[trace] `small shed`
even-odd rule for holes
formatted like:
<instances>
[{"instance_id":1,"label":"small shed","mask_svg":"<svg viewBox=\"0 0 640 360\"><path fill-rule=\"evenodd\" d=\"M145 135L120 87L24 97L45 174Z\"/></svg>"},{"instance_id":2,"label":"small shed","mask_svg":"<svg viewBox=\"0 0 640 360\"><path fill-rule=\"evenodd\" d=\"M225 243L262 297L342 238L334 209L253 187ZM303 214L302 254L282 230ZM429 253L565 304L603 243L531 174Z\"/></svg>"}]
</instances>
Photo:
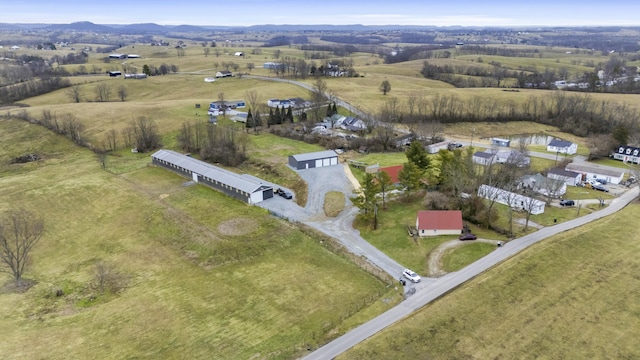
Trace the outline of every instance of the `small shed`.
<instances>
[{"instance_id":1,"label":"small shed","mask_svg":"<svg viewBox=\"0 0 640 360\"><path fill-rule=\"evenodd\" d=\"M292 155L289 156L288 161L289 166L297 170L330 166L337 165L338 163L338 154L333 150L326 150L324 151Z\"/></svg>"},{"instance_id":2,"label":"small shed","mask_svg":"<svg viewBox=\"0 0 640 360\"><path fill-rule=\"evenodd\" d=\"M502 138L492 138L491 141L492 141L492 145L496 146L509 147L510 147L511 140Z\"/></svg>"},{"instance_id":3,"label":"small shed","mask_svg":"<svg viewBox=\"0 0 640 360\"><path fill-rule=\"evenodd\" d=\"M416 220L416 226L419 236L423 237L426 236L451 235L461 235L463 228L462 212L459 210L423 210L418 212Z\"/></svg>"}]
</instances>

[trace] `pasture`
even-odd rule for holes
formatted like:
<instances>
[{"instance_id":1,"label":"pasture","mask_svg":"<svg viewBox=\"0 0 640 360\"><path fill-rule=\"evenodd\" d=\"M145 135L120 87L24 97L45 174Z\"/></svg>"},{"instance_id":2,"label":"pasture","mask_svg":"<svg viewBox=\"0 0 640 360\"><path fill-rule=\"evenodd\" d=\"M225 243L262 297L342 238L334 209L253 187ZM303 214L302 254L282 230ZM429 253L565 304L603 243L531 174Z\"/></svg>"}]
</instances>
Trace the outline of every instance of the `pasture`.
<instances>
[{"instance_id":1,"label":"pasture","mask_svg":"<svg viewBox=\"0 0 640 360\"><path fill-rule=\"evenodd\" d=\"M322 343L388 308L401 299L400 295L344 257L334 254L290 224L270 216L262 209L244 204L205 187L184 185L187 180L163 169L144 167L116 175L103 171L93 153L70 144L65 138L21 121L0 119L0 140L5 144L23 140L0 150L1 167L0 190L2 209L19 205L33 210L45 217L46 234L32 254L32 264L25 276L37 283L25 293L0 293L0 315L3 319L0 352L9 357L38 358L45 354L52 358L103 358L146 357L180 358L187 354L193 357L207 357L214 353L221 358L288 358L297 356L309 344ZM109 262L128 280L125 289L116 294L98 293L92 285L94 266L99 261ZM8 160L27 152L42 154L43 160L25 164L8 164Z\"/></svg>"}]
</instances>

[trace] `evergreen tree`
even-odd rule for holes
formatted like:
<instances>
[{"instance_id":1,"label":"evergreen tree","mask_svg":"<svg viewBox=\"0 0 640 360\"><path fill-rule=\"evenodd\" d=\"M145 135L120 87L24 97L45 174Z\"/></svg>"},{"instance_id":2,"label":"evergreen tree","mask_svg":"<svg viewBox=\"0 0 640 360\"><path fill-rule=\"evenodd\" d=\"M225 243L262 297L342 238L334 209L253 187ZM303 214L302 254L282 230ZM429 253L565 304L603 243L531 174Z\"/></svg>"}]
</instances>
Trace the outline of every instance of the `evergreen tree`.
<instances>
[{"instance_id":1,"label":"evergreen tree","mask_svg":"<svg viewBox=\"0 0 640 360\"><path fill-rule=\"evenodd\" d=\"M412 162L403 163L403 167L400 171L398 175L398 179L403 186L406 187L406 192L407 196L412 192L416 190L420 187L420 182L422 178L423 174L423 170L419 168Z\"/></svg>"},{"instance_id":2,"label":"evergreen tree","mask_svg":"<svg viewBox=\"0 0 640 360\"><path fill-rule=\"evenodd\" d=\"M326 117L331 117L333 115L332 111L332 107L330 103L327 107Z\"/></svg>"},{"instance_id":3,"label":"evergreen tree","mask_svg":"<svg viewBox=\"0 0 640 360\"><path fill-rule=\"evenodd\" d=\"M338 114L336 103L334 102L333 104L332 115L334 115Z\"/></svg>"},{"instance_id":4,"label":"evergreen tree","mask_svg":"<svg viewBox=\"0 0 640 360\"><path fill-rule=\"evenodd\" d=\"M292 123L293 123L294 120L292 111L292 107L290 106L287 110L286 116L285 118L287 122Z\"/></svg>"},{"instance_id":5,"label":"evergreen tree","mask_svg":"<svg viewBox=\"0 0 640 360\"><path fill-rule=\"evenodd\" d=\"M282 121L284 114L284 108L276 107L275 118L275 123L278 124L282 124L283 121Z\"/></svg>"},{"instance_id":6,"label":"evergreen tree","mask_svg":"<svg viewBox=\"0 0 640 360\"><path fill-rule=\"evenodd\" d=\"M254 127L255 127L254 124L252 113L250 108L247 114L246 127L248 133L249 130L247 129Z\"/></svg>"},{"instance_id":7,"label":"evergreen tree","mask_svg":"<svg viewBox=\"0 0 640 360\"><path fill-rule=\"evenodd\" d=\"M146 63L145 65L144 63L142 72L148 76L151 76L151 72L149 67Z\"/></svg>"},{"instance_id":8,"label":"evergreen tree","mask_svg":"<svg viewBox=\"0 0 640 360\"><path fill-rule=\"evenodd\" d=\"M274 113L273 108L270 108L269 119L268 117L267 126L269 127L273 124L275 124L275 117Z\"/></svg>"},{"instance_id":9,"label":"evergreen tree","mask_svg":"<svg viewBox=\"0 0 640 360\"><path fill-rule=\"evenodd\" d=\"M261 115L259 110L257 110L254 117L253 118L254 132L256 132L258 131L258 127L260 127L262 126L262 122Z\"/></svg>"},{"instance_id":10,"label":"evergreen tree","mask_svg":"<svg viewBox=\"0 0 640 360\"><path fill-rule=\"evenodd\" d=\"M411 143L409 148L405 151L405 153L408 161L412 163L422 170L426 170L429 166L430 162L429 158L423 145L417 140L411 141Z\"/></svg>"},{"instance_id":11,"label":"evergreen tree","mask_svg":"<svg viewBox=\"0 0 640 360\"><path fill-rule=\"evenodd\" d=\"M299 121L302 122L308 121L307 120L307 116L306 112L302 112L299 117Z\"/></svg>"}]
</instances>

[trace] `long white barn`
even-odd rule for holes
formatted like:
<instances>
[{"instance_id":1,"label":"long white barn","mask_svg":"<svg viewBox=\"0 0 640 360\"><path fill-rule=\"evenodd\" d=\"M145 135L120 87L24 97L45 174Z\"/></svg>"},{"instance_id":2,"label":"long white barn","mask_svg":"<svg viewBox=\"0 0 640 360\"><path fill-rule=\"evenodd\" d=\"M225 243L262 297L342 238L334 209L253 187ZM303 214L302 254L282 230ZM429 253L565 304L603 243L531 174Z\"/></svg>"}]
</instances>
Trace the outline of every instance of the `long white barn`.
<instances>
[{"instance_id":1,"label":"long white barn","mask_svg":"<svg viewBox=\"0 0 640 360\"><path fill-rule=\"evenodd\" d=\"M195 182L202 183L228 195L251 204L255 204L267 199L272 198L274 194L273 187L262 182L253 177L232 172L182 154L168 150L160 150L152 155L152 164L174 171L179 174L190 178Z\"/></svg>"}]
</instances>

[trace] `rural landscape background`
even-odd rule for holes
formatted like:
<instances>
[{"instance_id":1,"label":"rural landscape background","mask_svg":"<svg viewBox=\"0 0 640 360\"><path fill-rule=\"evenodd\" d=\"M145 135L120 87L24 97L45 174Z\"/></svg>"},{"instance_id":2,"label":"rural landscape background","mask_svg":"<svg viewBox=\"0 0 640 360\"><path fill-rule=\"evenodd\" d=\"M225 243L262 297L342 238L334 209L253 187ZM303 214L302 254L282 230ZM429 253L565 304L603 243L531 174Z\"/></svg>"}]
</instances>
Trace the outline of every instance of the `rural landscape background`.
<instances>
[{"instance_id":1,"label":"rural landscape background","mask_svg":"<svg viewBox=\"0 0 640 360\"><path fill-rule=\"evenodd\" d=\"M627 26L499 28L475 27L324 25L268 25L247 27L139 24L101 25L96 23L34 24L0 23L0 213L22 208L45 222L41 239L30 253L20 285L8 272L0 280L0 353L7 358L170 358L287 359L302 357L413 296L397 281L401 274L385 274L318 229L282 218L152 165L150 154L161 148L187 153L235 172L255 175L296 193L292 203L305 207L308 193L306 181L286 163L289 155L338 148L341 163L364 188L378 189L362 168L369 165L389 166L409 163L407 146L395 143L402 136L465 143L461 149L431 154L415 185L383 205L356 191L351 198L330 192L324 200L325 213L317 215L327 222L356 205L359 209L353 226L363 238L399 263L427 278L459 270L497 249L493 243L472 242L443 253L436 274L429 261L440 246L458 237L413 238L406 230L415 224L417 211L430 208L463 210L466 225L482 239L507 242L540 229L548 227L598 211L618 196L584 188L570 188L565 197L585 201L582 207L563 208L550 199L545 214L529 216L499 204L488 205L472 193L487 171L463 169L475 151L491 145L491 138L525 139L538 134L578 143L578 156L591 163L625 170L625 180L637 173L637 167L608 157L620 145L640 145L640 28ZM346 359L430 358L638 358L640 349L634 335L640 331L639 235L631 227L640 212L634 201L618 213L545 240L493 268L339 356ZM360 118L367 128L326 133L313 130L334 108L339 115ZM253 117L242 120L229 113L208 114L209 103L244 99ZM266 105L269 99L307 99L308 105L290 118ZM551 158L533 158L527 172L541 172L572 159L553 153ZM545 152L544 144L524 144L523 151ZM142 140L136 135L145 129L153 135ZM145 74L144 78L124 78L128 74ZM468 191L473 201L461 200ZM216 76L226 70L234 76Z\"/></svg>"}]
</instances>

